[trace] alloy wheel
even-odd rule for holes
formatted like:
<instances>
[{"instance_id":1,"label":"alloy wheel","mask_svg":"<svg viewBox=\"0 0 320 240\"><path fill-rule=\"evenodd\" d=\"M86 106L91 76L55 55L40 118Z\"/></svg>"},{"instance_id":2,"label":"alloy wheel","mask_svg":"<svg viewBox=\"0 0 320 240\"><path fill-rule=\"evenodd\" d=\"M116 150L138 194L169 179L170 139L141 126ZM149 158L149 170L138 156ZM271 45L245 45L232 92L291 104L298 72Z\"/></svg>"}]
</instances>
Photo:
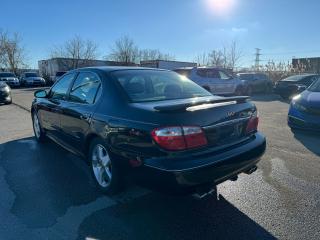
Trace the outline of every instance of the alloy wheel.
<instances>
[{"instance_id":1,"label":"alloy wheel","mask_svg":"<svg viewBox=\"0 0 320 240\"><path fill-rule=\"evenodd\" d=\"M100 186L105 188L109 186L111 182L112 176L112 170L111 161L108 153L105 147L100 144L97 144L94 148L92 152L92 166L94 175L97 181Z\"/></svg>"}]
</instances>

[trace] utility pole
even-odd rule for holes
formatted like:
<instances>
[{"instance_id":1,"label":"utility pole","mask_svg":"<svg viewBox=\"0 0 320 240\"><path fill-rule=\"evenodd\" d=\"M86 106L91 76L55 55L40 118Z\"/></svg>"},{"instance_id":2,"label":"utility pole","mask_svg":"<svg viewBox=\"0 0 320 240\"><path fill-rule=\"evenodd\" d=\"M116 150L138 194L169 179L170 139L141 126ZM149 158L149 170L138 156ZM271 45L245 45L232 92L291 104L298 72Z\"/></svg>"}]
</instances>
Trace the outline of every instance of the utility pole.
<instances>
[{"instance_id":1,"label":"utility pole","mask_svg":"<svg viewBox=\"0 0 320 240\"><path fill-rule=\"evenodd\" d=\"M254 49L256 50L255 57L255 70L258 71L259 71L260 61L261 52L260 54L261 49L258 48Z\"/></svg>"}]
</instances>

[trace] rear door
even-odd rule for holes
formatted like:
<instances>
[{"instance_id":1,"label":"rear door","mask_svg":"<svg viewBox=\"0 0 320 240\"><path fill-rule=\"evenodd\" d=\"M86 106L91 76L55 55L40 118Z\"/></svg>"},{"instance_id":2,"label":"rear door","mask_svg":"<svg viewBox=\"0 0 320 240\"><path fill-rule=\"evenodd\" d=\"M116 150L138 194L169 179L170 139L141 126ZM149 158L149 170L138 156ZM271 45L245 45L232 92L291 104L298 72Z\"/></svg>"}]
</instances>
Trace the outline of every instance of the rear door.
<instances>
[{"instance_id":1,"label":"rear door","mask_svg":"<svg viewBox=\"0 0 320 240\"><path fill-rule=\"evenodd\" d=\"M72 85L70 89L68 100L62 109L62 113L60 119L61 125L61 129L64 136L64 140L72 147L79 148L85 139L86 134L89 128L91 121L92 115L96 107L96 103L102 91L101 81L99 77L96 73L88 71L89 72L80 72L75 80Z\"/></svg>"}]
</instances>

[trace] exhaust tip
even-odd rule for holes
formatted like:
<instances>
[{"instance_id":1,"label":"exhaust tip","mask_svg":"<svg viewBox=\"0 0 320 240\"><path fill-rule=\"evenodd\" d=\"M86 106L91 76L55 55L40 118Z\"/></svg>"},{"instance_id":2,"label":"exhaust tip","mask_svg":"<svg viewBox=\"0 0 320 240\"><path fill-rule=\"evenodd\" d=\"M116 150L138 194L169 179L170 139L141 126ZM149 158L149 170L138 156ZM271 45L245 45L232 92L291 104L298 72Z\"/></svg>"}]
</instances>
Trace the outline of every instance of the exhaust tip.
<instances>
[{"instance_id":1,"label":"exhaust tip","mask_svg":"<svg viewBox=\"0 0 320 240\"><path fill-rule=\"evenodd\" d=\"M249 175L253 173L257 170L257 166L256 165L252 167L245 171L245 173Z\"/></svg>"}]
</instances>

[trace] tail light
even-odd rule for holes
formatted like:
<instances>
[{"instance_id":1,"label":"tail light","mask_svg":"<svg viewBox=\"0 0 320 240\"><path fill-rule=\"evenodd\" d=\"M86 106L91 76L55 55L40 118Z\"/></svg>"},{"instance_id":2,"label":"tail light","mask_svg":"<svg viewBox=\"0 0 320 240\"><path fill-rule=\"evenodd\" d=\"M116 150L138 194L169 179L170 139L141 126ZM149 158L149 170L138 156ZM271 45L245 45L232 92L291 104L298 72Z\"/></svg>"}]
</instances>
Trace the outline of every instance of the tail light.
<instances>
[{"instance_id":1,"label":"tail light","mask_svg":"<svg viewBox=\"0 0 320 240\"><path fill-rule=\"evenodd\" d=\"M190 149L199 147L207 145L207 140L204 133L200 127L194 126L177 126L173 127L167 127L154 129L151 133L152 137L157 144L161 147L167 150L176 151Z\"/></svg>"},{"instance_id":2,"label":"tail light","mask_svg":"<svg viewBox=\"0 0 320 240\"><path fill-rule=\"evenodd\" d=\"M246 130L246 132L247 134L252 133L257 131L259 122L259 118L258 116L254 116L250 118L247 125Z\"/></svg>"}]
</instances>

